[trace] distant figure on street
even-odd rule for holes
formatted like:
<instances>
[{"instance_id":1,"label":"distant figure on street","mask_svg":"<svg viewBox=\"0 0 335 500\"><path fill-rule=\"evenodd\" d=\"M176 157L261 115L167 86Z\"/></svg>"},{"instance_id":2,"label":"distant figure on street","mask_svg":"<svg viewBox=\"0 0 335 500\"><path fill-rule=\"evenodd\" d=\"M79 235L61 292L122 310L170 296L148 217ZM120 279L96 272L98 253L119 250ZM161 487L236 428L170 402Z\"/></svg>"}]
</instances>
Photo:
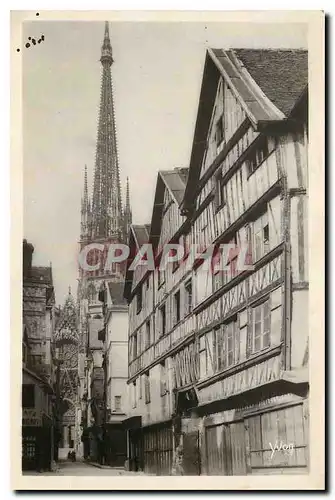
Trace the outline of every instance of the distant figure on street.
<instances>
[{"instance_id":1,"label":"distant figure on street","mask_svg":"<svg viewBox=\"0 0 335 500\"><path fill-rule=\"evenodd\" d=\"M74 462L76 461L76 454L74 450L70 451L69 451L67 456L68 460L72 460L70 461Z\"/></svg>"}]
</instances>

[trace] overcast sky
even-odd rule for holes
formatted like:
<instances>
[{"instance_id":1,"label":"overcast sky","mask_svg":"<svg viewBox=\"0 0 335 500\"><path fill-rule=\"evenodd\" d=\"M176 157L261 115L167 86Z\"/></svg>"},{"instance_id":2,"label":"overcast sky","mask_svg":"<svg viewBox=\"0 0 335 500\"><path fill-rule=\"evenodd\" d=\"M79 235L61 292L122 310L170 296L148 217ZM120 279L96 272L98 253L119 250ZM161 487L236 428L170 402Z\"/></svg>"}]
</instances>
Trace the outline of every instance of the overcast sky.
<instances>
[{"instance_id":1,"label":"overcast sky","mask_svg":"<svg viewBox=\"0 0 335 500\"><path fill-rule=\"evenodd\" d=\"M34 265L47 265L52 262L57 304L63 302L69 286L77 293L77 253L80 228L80 202L82 193L84 165L88 167L89 185L91 191L94 164L101 76L100 52L104 31L104 22L57 22L25 22L23 29L23 43L31 36L37 38L44 33L44 42L23 50L24 236L35 246ZM286 25L284 30L273 25L201 23L175 23L119 22L110 24L110 32L115 62L112 67L121 178L123 188L128 175L130 180L130 191L134 223L150 223L157 171L181 166L188 167L206 47L223 48L235 47L260 48L306 48L306 27L301 24Z\"/></svg>"}]
</instances>

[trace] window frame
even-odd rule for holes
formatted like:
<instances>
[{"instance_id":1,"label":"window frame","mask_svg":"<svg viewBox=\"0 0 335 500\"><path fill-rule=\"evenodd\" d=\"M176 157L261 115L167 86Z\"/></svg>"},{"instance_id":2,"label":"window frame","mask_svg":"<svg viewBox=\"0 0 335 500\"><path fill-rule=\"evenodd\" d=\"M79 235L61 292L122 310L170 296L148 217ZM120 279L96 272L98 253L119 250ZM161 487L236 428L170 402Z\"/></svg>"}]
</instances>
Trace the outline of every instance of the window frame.
<instances>
[{"instance_id":1,"label":"window frame","mask_svg":"<svg viewBox=\"0 0 335 500\"><path fill-rule=\"evenodd\" d=\"M258 302L251 307L251 334L252 332L251 352L254 354L269 348L271 345L271 310L270 297L267 297L260 302ZM255 332L256 328L256 324L261 324L261 329L259 335L256 336ZM256 321L256 312L260 307L261 314L260 321ZM256 348L256 338L260 340L260 344L259 348ZM265 320L267 320L268 330L265 329ZM264 343L265 336L267 339L267 344ZM267 314L264 313L265 305Z\"/></svg>"},{"instance_id":2,"label":"window frame","mask_svg":"<svg viewBox=\"0 0 335 500\"><path fill-rule=\"evenodd\" d=\"M177 325L181 320L181 297L180 290L181 289L177 290L173 296L173 300L174 304L173 305L174 309L173 313L174 325Z\"/></svg>"},{"instance_id":3,"label":"window frame","mask_svg":"<svg viewBox=\"0 0 335 500\"><path fill-rule=\"evenodd\" d=\"M248 156L246 160L247 170L248 173L247 178L249 178L261 165L275 149L274 147L270 148L269 140L267 136L263 134L257 142Z\"/></svg>"},{"instance_id":4,"label":"window frame","mask_svg":"<svg viewBox=\"0 0 335 500\"><path fill-rule=\"evenodd\" d=\"M203 379L207 377L209 373L209 359L208 346L207 337L206 339L207 334L206 333L199 337L199 379ZM201 372L201 361L202 355L204 356L205 360L205 372L203 375ZM202 342L203 340L203 344L202 346Z\"/></svg>"},{"instance_id":5,"label":"window frame","mask_svg":"<svg viewBox=\"0 0 335 500\"><path fill-rule=\"evenodd\" d=\"M122 396L120 395L115 395L114 398L114 407L115 411L122 411L122 404L121 406ZM118 400L118 405L117 403Z\"/></svg>"},{"instance_id":6,"label":"window frame","mask_svg":"<svg viewBox=\"0 0 335 500\"><path fill-rule=\"evenodd\" d=\"M148 319L145 324L145 349L147 349L150 347L151 343L151 323L150 319Z\"/></svg>"},{"instance_id":7,"label":"window frame","mask_svg":"<svg viewBox=\"0 0 335 500\"><path fill-rule=\"evenodd\" d=\"M236 315L228 321L230 322L222 323L213 329L214 364L215 372L220 372L237 364L236 353L236 342L239 341L237 333L239 328L237 315ZM231 340L231 345L229 349L229 340Z\"/></svg>"},{"instance_id":8,"label":"window frame","mask_svg":"<svg viewBox=\"0 0 335 500\"><path fill-rule=\"evenodd\" d=\"M166 333L166 304L164 303L159 307L160 315L160 330L159 328L160 333L160 337L164 336Z\"/></svg>"},{"instance_id":9,"label":"window frame","mask_svg":"<svg viewBox=\"0 0 335 500\"><path fill-rule=\"evenodd\" d=\"M258 261L264 257L270 250L270 235L269 218L268 211L266 210L252 223L252 237L253 253L252 251L253 263ZM266 238L265 235L265 228L266 230Z\"/></svg>"},{"instance_id":10,"label":"window frame","mask_svg":"<svg viewBox=\"0 0 335 500\"><path fill-rule=\"evenodd\" d=\"M185 282L184 288L185 294L185 298L186 298L184 306L185 306L185 316L187 316L192 313L193 307L193 284L192 279L190 279Z\"/></svg>"}]
</instances>

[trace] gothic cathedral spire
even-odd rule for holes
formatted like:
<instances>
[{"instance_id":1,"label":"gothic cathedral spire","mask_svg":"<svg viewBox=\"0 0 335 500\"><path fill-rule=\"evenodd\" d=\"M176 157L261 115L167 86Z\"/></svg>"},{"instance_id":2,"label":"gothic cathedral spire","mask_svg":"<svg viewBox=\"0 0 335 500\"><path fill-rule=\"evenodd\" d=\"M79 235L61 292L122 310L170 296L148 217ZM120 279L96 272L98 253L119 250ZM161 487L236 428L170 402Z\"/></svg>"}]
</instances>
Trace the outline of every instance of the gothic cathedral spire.
<instances>
[{"instance_id":1,"label":"gothic cathedral spire","mask_svg":"<svg viewBox=\"0 0 335 500\"><path fill-rule=\"evenodd\" d=\"M89 227L90 211L88 193L87 170L87 165L85 165L84 178L84 185L83 196L81 202L81 240L86 240L89 236Z\"/></svg>"},{"instance_id":2,"label":"gothic cathedral spire","mask_svg":"<svg viewBox=\"0 0 335 500\"><path fill-rule=\"evenodd\" d=\"M98 129L96 151L92 205L92 238L96 239L112 237L118 239L122 239L123 235L123 218L118 157L116 133L114 103L111 70L113 62L112 48L110 40L108 22L106 22L100 61L102 66L102 75Z\"/></svg>"},{"instance_id":3,"label":"gothic cathedral spire","mask_svg":"<svg viewBox=\"0 0 335 500\"><path fill-rule=\"evenodd\" d=\"M124 241L127 241L128 237L129 230L132 223L132 213L130 203L129 183L129 179L127 176L126 193L126 201L124 209L124 229L125 233L124 237Z\"/></svg>"}]
</instances>

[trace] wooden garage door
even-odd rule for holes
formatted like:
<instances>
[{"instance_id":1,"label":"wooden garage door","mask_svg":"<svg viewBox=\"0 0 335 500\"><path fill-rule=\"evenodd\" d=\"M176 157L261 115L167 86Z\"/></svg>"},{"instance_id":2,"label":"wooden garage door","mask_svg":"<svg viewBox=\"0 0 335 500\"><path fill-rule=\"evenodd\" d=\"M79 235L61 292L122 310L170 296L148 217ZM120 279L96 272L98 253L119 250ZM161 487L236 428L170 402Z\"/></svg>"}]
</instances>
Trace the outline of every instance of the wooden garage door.
<instances>
[{"instance_id":1,"label":"wooden garage door","mask_svg":"<svg viewBox=\"0 0 335 500\"><path fill-rule=\"evenodd\" d=\"M148 473L159 475L171 475L173 450L173 440L172 429L170 425L170 427L146 429L144 432L144 471Z\"/></svg>"},{"instance_id":2,"label":"wooden garage door","mask_svg":"<svg viewBox=\"0 0 335 500\"><path fill-rule=\"evenodd\" d=\"M245 431L243 422L236 422L234 423L217 425L217 426L206 427L206 464L207 474L212 475L246 475L246 458Z\"/></svg>"},{"instance_id":3,"label":"wooden garage door","mask_svg":"<svg viewBox=\"0 0 335 500\"><path fill-rule=\"evenodd\" d=\"M281 408L250 417L246 421L249 433L251 472L255 474L279 473L306 472L308 464L308 432L303 403L285 408Z\"/></svg>"}]
</instances>

